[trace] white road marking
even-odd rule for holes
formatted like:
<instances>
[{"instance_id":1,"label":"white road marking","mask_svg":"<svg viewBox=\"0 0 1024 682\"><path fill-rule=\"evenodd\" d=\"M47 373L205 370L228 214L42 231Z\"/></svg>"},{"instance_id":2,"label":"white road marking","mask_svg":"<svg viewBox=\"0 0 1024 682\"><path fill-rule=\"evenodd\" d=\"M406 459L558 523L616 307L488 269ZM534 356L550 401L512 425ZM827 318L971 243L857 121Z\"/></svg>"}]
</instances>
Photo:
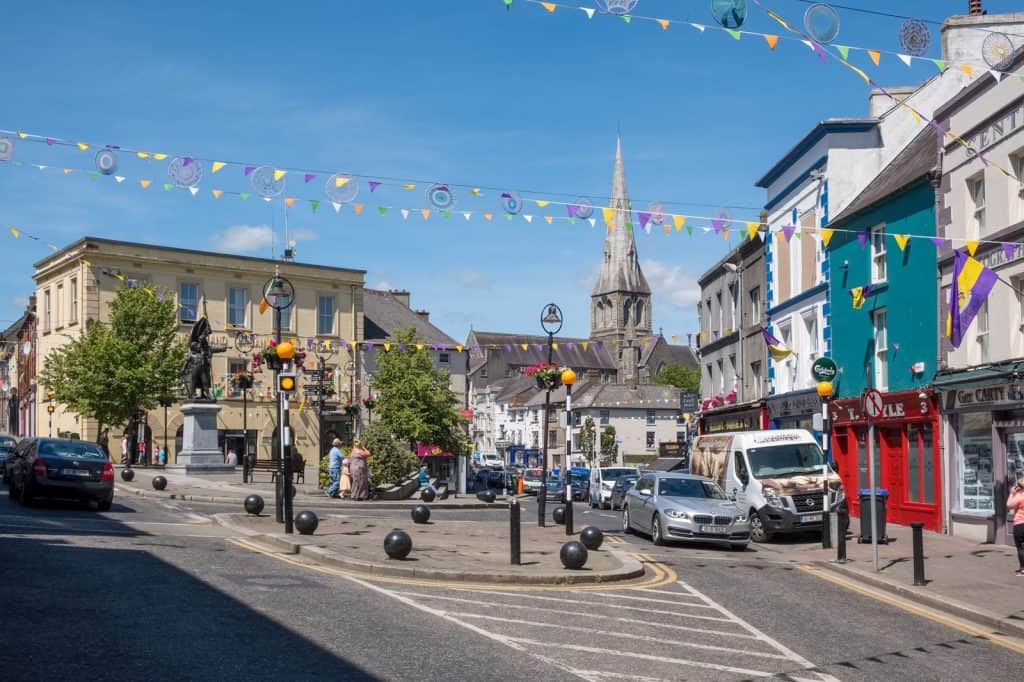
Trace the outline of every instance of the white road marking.
<instances>
[{"instance_id":1,"label":"white road marking","mask_svg":"<svg viewBox=\"0 0 1024 682\"><path fill-rule=\"evenodd\" d=\"M703 604L681 602L619 594L607 590L607 592L593 593L593 596L653 602L665 605L670 604L692 608L715 609L716 607ZM581 604L601 606L612 606L606 602L598 600L570 599L538 596L533 598L549 601L556 601L580 605ZM455 587L451 589L466 592L472 592L520 598L521 593L473 589L461 589ZM655 614L660 612L643 608ZM629 608L631 607L617 606L614 608ZM692 598L697 598L696 595L686 595Z\"/></svg>"}]
</instances>

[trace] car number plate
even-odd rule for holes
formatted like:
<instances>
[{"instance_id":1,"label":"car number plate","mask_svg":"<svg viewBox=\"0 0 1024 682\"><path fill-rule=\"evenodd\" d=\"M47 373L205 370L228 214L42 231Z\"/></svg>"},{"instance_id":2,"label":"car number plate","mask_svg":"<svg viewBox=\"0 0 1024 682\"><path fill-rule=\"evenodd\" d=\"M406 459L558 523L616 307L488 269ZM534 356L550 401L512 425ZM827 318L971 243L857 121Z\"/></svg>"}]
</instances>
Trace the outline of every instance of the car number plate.
<instances>
[{"instance_id":1,"label":"car number plate","mask_svg":"<svg viewBox=\"0 0 1024 682\"><path fill-rule=\"evenodd\" d=\"M813 515L802 516L800 520L801 523L813 523L822 521L822 514L815 514Z\"/></svg>"},{"instance_id":2,"label":"car number plate","mask_svg":"<svg viewBox=\"0 0 1024 682\"><path fill-rule=\"evenodd\" d=\"M81 477L88 477L92 474L87 470L75 469L62 469L62 475Z\"/></svg>"},{"instance_id":3,"label":"car number plate","mask_svg":"<svg viewBox=\"0 0 1024 682\"><path fill-rule=\"evenodd\" d=\"M700 525L700 533L723 534L727 532L727 526L721 525Z\"/></svg>"}]
</instances>

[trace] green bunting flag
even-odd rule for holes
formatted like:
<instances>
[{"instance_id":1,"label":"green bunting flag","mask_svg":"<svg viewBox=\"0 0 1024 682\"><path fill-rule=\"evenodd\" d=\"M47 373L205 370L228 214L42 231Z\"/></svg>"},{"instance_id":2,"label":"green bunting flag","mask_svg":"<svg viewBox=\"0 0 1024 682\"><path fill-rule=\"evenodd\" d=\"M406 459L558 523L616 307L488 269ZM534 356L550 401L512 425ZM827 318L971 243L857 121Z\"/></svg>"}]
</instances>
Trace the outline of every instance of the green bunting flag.
<instances>
[{"instance_id":1,"label":"green bunting flag","mask_svg":"<svg viewBox=\"0 0 1024 682\"><path fill-rule=\"evenodd\" d=\"M165 191L172 191L174 186L173 184L169 183L164 183L163 187Z\"/></svg>"},{"instance_id":2,"label":"green bunting flag","mask_svg":"<svg viewBox=\"0 0 1024 682\"><path fill-rule=\"evenodd\" d=\"M246 200L249 198L250 194L245 192L240 193L241 200Z\"/></svg>"},{"instance_id":3,"label":"green bunting flag","mask_svg":"<svg viewBox=\"0 0 1024 682\"><path fill-rule=\"evenodd\" d=\"M100 171L91 171L89 176L93 179L97 179L100 175Z\"/></svg>"},{"instance_id":4,"label":"green bunting flag","mask_svg":"<svg viewBox=\"0 0 1024 682\"><path fill-rule=\"evenodd\" d=\"M686 229L688 233L689 236L692 236L693 232L693 226L691 225L686 225Z\"/></svg>"},{"instance_id":5,"label":"green bunting flag","mask_svg":"<svg viewBox=\"0 0 1024 682\"><path fill-rule=\"evenodd\" d=\"M450 211L448 210L442 210L442 216L446 219L448 219L450 216Z\"/></svg>"},{"instance_id":6,"label":"green bunting flag","mask_svg":"<svg viewBox=\"0 0 1024 682\"><path fill-rule=\"evenodd\" d=\"M938 59L933 59L932 61L938 68L940 73L945 72L948 68L944 60Z\"/></svg>"},{"instance_id":7,"label":"green bunting flag","mask_svg":"<svg viewBox=\"0 0 1024 682\"><path fill-rule=\"evenodd\" d=\"M630 15L626 14L627 15L622 15L621 17L625 23L629 24L630 23L632 18Z\"/></svg>"},{"instance_id":8,"label":"green bunting flag","mask_svg":"<svg viewBox=\"0 0 1024 682\"><path fill-rule=\"evenodd\" d=\"M844 61L848 61L850 48L848 46L840 45L835 46L839 52L841 56Z\"/></svg>"},{"instance_id":9,"label":"green bunting flag","mask_svg":"<svg viewBox=\"0 0 1024 682\"><path fill-rule=\"evenodd\" d=\"M312 199L311 201L310 199L310 204L312 212L315 213L320 205L320 201L318 200Z\"/></svg>"},{"instance_id":10,"label":"green bunting flag","mask_svg":"<svg viewBox=\"0 0 1024 682\"><path fill-rule=\"evenodd\" d=\"M741 31L732 29L725 29L727 33L728 33L737 41L741 40L741 35L742 35Z\"/></svg>"},{"instance_id":11,"label":"green bunting flag","mask_svg":"<svg viewBox=\"0 0 1024 682\"><path fill-rule=\"evenodd\" d=\"M388 206L380 206L379 205L378 210L380 216L385 216L388 210Z\"/></svg>"}]
</instances>

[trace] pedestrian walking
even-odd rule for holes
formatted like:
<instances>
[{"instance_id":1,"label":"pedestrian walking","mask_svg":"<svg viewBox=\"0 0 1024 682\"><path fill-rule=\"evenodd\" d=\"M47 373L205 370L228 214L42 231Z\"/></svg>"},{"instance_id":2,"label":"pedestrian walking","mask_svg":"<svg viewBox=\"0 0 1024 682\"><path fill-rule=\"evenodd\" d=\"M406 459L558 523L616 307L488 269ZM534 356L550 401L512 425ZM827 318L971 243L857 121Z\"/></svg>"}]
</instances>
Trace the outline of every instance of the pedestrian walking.
<instances>
[{"instance_id":1,"label":"pedestrian walking","mask_svg":"<svg viewBox=\"0 0 1024 682\"><path fill-rule=\"evenodd\" d=\"M237 461L237 455L233 449L234 448L229 448L227 454L225 458L225 464L231 466L236 466L238 462Z\"/></svg>"},{"instance_id":2,"label":"pedestrian walking","mask_svg":"<svg viewBox=\"0 0 1024 682\"><path fill-rule=\"evenodd\" d=\"M349 458L344 458L342 461L341 477L340 494L342 498L347 498L351 496L352 483L352 479L350 467L350 462Z\"/></svg>"},{"instance_id":3,"label":"pedestrian walking","mask_svg":"<svg viewBox=\"0 0 1024 682\"><path fill-rule=\"evenodd\" d=\"M1007 502L1008 509L1014 512L1013 517L1013 537L1018 556L1019 567L1015 574L1019 576L1024 576L1024 471L1018 471L1015 485L1012 490Z\"/></svg>"},{"instance_id":4,"label":"pedestrian walking","mask_svg":"<svg viewBox=\"0 0 1024 682\"><path fill-rule=\"evenodd\" d=\"M359 440L355 440L349 459L349 464L352 480L352 486L351 495L352 499L361 501L369 499L369 474L366 460L372 455Z\"/></svg>"},{"instance_id":5,"label":"pedestrian walking","mask_svg":"<svg viewBox=\"0 0 1024 682\"><path fill-rule=\"evenodd\" d=\"M166 466L167 462L167 451L165 446L161 446L159 450L158 461L161 466Z\"/></svg>"},{"instance_id":6,"label":"pedestrian walking","mask_svg":"<svg viewBox=\"0 0 1024 682\"><path fill-rule=\"evenodd\" d=\"M129 465L131 464L130 458L129 443L129 439L127 433L123 435L121 446L122 464Z\"/></svg>"},{"instance_id":7,"label":"pedestrian walking","mask_svg":"<svg viewBox=\"0 0 1024 682\"><path fill-rule=\"evenodd\" d=\"M328 467L331 483L326 492L329 498L339 498L339 490L343 457L340 449L342 442L336 437L332 442L332 447L329 452L328 457L329 458Z\"/></svg>"},{"instance_id":8,"label":"pedestrian walking","mask_svg":"<svg viewBox=\"0 0 1024 682\"><path fill-rule=\"evenodd\" d=\"M424 490L429 489L436 494L436 490L429 480L429 476L427 472L428 468L426 465L422 465L418 473L418 479L421 493Z\"/></svg>"}]
</instances>

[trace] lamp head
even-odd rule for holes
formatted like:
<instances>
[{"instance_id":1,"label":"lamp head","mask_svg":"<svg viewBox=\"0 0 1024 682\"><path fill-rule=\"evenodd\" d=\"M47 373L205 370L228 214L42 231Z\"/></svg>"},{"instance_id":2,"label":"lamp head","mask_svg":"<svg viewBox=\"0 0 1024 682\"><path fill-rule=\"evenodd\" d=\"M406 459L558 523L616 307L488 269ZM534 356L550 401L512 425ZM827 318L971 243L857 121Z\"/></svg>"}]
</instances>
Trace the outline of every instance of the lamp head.
<instances>
[{"instance_id":1,"label":"lamp head","mask_svg":"<svg viewBox=\"0 0 1024 682\"><path fill-rule=\"evenodd\" d=\"M555 303L549 303L543 309L541 321L542 327L547 334L556 334L562 327L563 320L560 308Z\"/></svg>"},{"instance_id":2,"label":"lamp head","mask_svg":"<svg viewBox=\"0 0 1024 682\"><path fill-rule=\"evenodd\" d=\"M832 397L833 393L833 386L832 382L828 381L822 381L817 384L817 392L819 396L823 399L828 399Z\"/></svg>"},{"instance_id":3,"label":"lamp head","mask_svg":"<svg viewBox=\"0 0 1024 682\"><path fill-rule=\"evenodd\" d=\"M577 376L574 370L567 368L561 374L561 379L564 385L568 386L572 386L576 381Z\"/></svg>"}]
</instances>

